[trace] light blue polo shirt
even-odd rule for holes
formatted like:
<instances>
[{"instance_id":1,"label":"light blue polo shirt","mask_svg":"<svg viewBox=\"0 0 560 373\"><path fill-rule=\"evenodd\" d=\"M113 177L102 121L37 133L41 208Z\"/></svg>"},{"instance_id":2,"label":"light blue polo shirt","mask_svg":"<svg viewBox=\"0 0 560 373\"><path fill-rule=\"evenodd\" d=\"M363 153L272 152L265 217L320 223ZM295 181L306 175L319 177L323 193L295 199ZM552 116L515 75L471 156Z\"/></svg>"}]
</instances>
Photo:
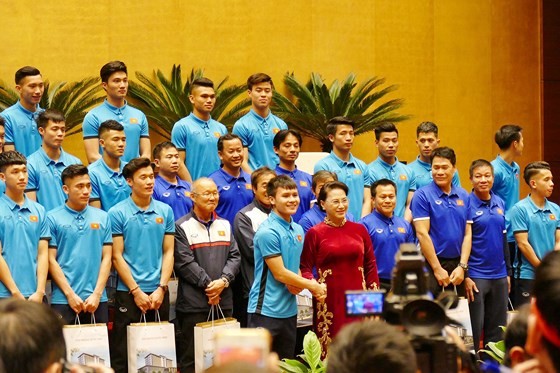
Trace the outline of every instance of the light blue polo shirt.
<instances>
[{"instance_id":1,"label":"light blue polo shirt","mask_svg":"<svg viewBox=\"0 0 560 373\"><path fill-rule=\"evenodd\" d=\"M386 217L375 210L363 218L359 222L365 226L371 238L374 250L378 273L380 279L391 280L393 268L395 267L395 256L399 249L401 244L406 243L416 243L416 238L413 230L411 224L402 218L395 215L391 218Z\"/></svg>"},{"instance_id":2,"label":"light blue polo shirt","mask_svg":"<svg viewBox=\"0 0 560 373\"><path fill-rule=\"evenodd\" d=\"M66 194L62 191L62 183L61 174L64 169L70 165L83 163L77 157L65 152L61 148L61 153L59 159L55 161L49 158L42 147L27 158L29 179L26 191L36 191L37 201L44 206L47 212L64 204L67 198Z\"/></svg>"},{"instance_id":3,"label":"light blue polo shirt","mask_svg":"<svg viewBox=\"0 0 560 373\"><path fill-rule=\"evenodd\" d=\"M389 164L378 157L375 161L371 162L368 166L369 175L371 184L380 179L388 179L396 183L397 189L397 203L394 212L395 216L404 217L408 195L409 191L416 191L416 182L412 171L396 159L394 164Z\"/></svg>"},{"instance_id":4,"label":"light blue polo shirt","mask_svg":"<svg viewBox=\"0 0 560 373\"><path fill-rule=\"evenodd\" d=\"M294 171L290 171L277 166L275 170L277 175L286 175L290 177L296 183L300 199L300 203L296 212L292 217L295 222L299 222L304 213L310 210L311 202L315 197L312 191L312 176L309 174L296 168Z\"/></svg>"},{"instance_id":5,"label":"light blue polo shirt","mask_svg":"<svg viewBox=\"0 0 560 373\"><path fill-rule=\"evenodd\" d=\"M300 258L303 248L304 233L302 228L292 220L289 224L274 212L271 212L268 218L261 224L254 237L255 275L255 279L249 294L248 313L255 313L274 318L288 318L297 315L297 308L296 297L288 291L286 285L276 280L266 264L265 259L280 256L286 269L296 274L299 273Z\"/></svg>"},{"instance_id":6,"label":"light blue polo shirt","mask_svg":"<svg viewBox=\"0 0 560 373\"><path fill-rule=\"evenodd\" d=\"M235 216L242 208L252 202L254 196L251 183L251 176L241 169L239 177L235 177L229 174L221 168L220 169L211 174L210 177L216 184L219 194L219 200L218 205L215 211L217 215L229 221L232 227L234 222Z\"/></svg>"},{"instance_id":7,"label":"light blue polo shirt","mask_svg":"<svg viewBox=\"0 0 560 373\"><path fill-rule=\"evenodd\" d=\"M520 191L520 166L515 162L508 164L499 154L491 163L494 169L494 182L491 190L505 202L506 222L508 238L508 242L515 242L509 216L511 208L519 201Z\"/></svg>"},{"instance_id":8,"label":"light blue polo shirt","mask_svg":"<svg viewBox=\"0 0 560 373\"><path fill-rule=\"evenodd\" d=\"M162 202L152 199L149 207L145 210L140 209L130 197L116 205L109 210L109 216L111 220L113 236L123 236L124 242L123 257L130 269L132 276L143 292L149 293L155 291L160 283L163 253L163 240L165 235L173 235L175 231L175 225L172 208ZM119 275L117 289L119 291L130 291Z\"/></svg>"},{"instance_id":9,"label":"light blue polo shirt","mask_svg":"<svg viewBox=\"0 0 560 373\"><path fill-rule=\"evenodd\" d=\"M546 254L554 249L556 232L560 227L559 219L560 215L560 206L546 199L544 208L538 208L528 195L512 207L510 215L513 233L528 232L528 240L537 257L542 260ZM535 273L535 269L521 253L521 263L520 268L515 269L515 277L523 279L534 279Z\"/></svg>"},{"instance_id":10,"label":"light blue polo shirt","mask_svg":"<svg viewBox=\"0 0 560 373\"><path fill-rule=\"evenodd\" d=\"M468 219L472 222L472 247L468 262L469 266L469 276L473 278L484 279L497 279L507 277L507 271L504 254L505 212L504 203L500 197L492 193L489 201L481 201L473 192L469 196L469 215Z\"/></svg>"},{"instance_id":11,"label":"light blue polo shirt","mask_svg":"<svg viewBox=\"0 0 560 373\"><path fill-rule=\"evenodd\" d=\"M417 190L427 185L433 181L433 177L432 173L431 164L422 161L418 156L416 160L407 165L407 167L412 173L415 180ZM456 187L461 187L460 179L458 171L456 170L453 176L452 185Z\"/></svg>"},{"instance_id":12,"label":"light blue polo shirt","mask_svg":"<svg viewBox=\"0 0 560 373\"><path fill-rule=\"evenodd\" d=\"M303 214L298 223L303 229L305 233L311 228L316 225L324 221L326 216L326 212L320 209L319 205L315 204L312 208ZM355 222L352 213L347 213L346 216L347 221Z\"/></svg>"},{"instance_id":13,"label":"light blue polo shirt","mask_svg":"<svg viewBox=\"0 0 560 373\"><path fill-rule=\"evenodd\" d=\"M227 128L219 122L211 118L207 121L202 120L192 113L190 115L180 120L174 124L171 134L171 140L180 151L186 151L185 164L193 180L196 180L201 177L206 177L220 168L220 160L217 151L217 143L219 138L223 135L227 134Z\"/></svg>"},{"instance_id":14,"label":"light blue polo shirt","mask_svg":"<svg viewBox=\"0 0 560 373\"><path fill-rule=\"evenodd\" d=\"M37 128L36 118L44 110L38 106L34 113L24 108L19 101L4 110L0 114L5 120L5 145L14 145L16 150L27 157L41 147L42 140Z\"/></svg>"},{"instance_id":15,"label":"light blue polo shirt","mask_svg":"<svg viewBox=\"0 0 560 373\"><path fill-rule=\"evenodd\" d=\"M191 184L188 182L177 177L176 180L176 184L172 184L159 175L155 178L153 194L153 198L166 204L172 208L174 216L174 220L176 221L191 211L193 207L193 202L191 198Z\"/></svg>"},{"instance_id":16,"label":"light blue polo shirt","mask_svg":"<svg viewBox=\"0 0 560 373\"><path fill-rule=\"evenodd\" d=\"M71 287L82 300L86 300L94 291L98 281L102 258L103 245L112 245L112 239L111 225L108 214L104 211L90 206L81 211L75 211L65 204L47 213L47 219L52 238L49 244L49 249L56 249L56 259ZM68 304L68 299L53 280L52 304ZM100 301L106 303L107 297L104 289Z\"/></svg>"},{"instance_id":17,"label":"light blue polo shirt","mask_svg":"<svg viewBox=\"0 0 560 373\"><path fill-rule=\"evenodd\" d=\"M26 197L21 207L3 193L0 197L0 241L2 245L2 255L8 266L10 273L23 296L28 297L37 291L37 267L38 245L40 240L50 240L50 234L46 218L46 213L44 207ZM0 281L0 298L11 297L11 292Z\"/></svg>"},{"instance_id":18,"label":"light blue polo shirt","mask_svg":"<svg viewBox=\"0 0 560 373\"><path fill-rule=\"evenodd\" d=\"M108 167L102 157L88 166L88 167L92 188L90 200L100 200L102 210L107 211L119 202L127 198L131 193L130 188L121 172L126 164L127 163L121 160L119 172L114 171Z\"/></svg>"},{"instance_id":19,"label":"light blue polo shirt","mask_svg":"<svg viewBox=\"0 0 560 373\"><path fill-rule=\"evenodd\" d=\"M239 119L235 124L232 133L238 135L242 140L243 146L248 148L249 156L249 166L254 170L263 166L267 166L273 170L279 162L278 157L273 149L273 137L281 130L288 129L286 123L281 119L270 112L268 116L264 118L258 115L252 108L248 113Z\"/></svg>"},{"instance_id":20,"label":"light blue polo shirt","mask_svg":"<svg viewBox=\"0 0 560 373\"><path fill-rule=\"evenodd\" d=\"M126 138L126 145L122 160L127 162L140 156L140 138L149 138L149 129L147 119L143 112L133 107L129 106L126 100L124 106L119 108L108 103L106 99L101 105L96 107L85 115L82 128L84 140L92 138L99 138L98 134L99 126L104 122L111 119L116 121L123 125ZM102 149L100 146L99 151L102 155Z\"/></svg>"},{"instance_id":21,"label":"light blue polo shirt","mask_svg":"<svg viewBox=\"0 0 560 373\"><path fill-rule=\"evenodd\" d=\"M324 169L336 173L339 181L347 185L349 189L348 197L349 201L349 211L355 219L361 218L364 195L364 188L369 187L371 182L366 164L351 154L348 163L342 160L332 152L328 156L320 160L315 164L314 173Z\"/></svg>"},{"instance_id":22,"label":"light blue polo shirt","mask_svg":"<svg viewBox=\"0 0 560 373\"><path fill-rule=\"evenodd\" d=\"M436 254L439 258L450 259L459 258L468 220L468 194L463 188L452 186L450 194L444 193L433 181L430 184L417 190L414 195L411 204L411 209L414 221L425 220L429 220L430 224L429 235L433 243Z\"/></svg>"},{"instance_id":23,"label":"light blue polo shirt","mask_svg":"<svg viewBox=\"0 0 560 373\"><path fill-rule=\"evenodd\" d=\"M2 180L0 180L0 195L5 193L6 187L5 182Z\"/></svg>"}]
</instances>

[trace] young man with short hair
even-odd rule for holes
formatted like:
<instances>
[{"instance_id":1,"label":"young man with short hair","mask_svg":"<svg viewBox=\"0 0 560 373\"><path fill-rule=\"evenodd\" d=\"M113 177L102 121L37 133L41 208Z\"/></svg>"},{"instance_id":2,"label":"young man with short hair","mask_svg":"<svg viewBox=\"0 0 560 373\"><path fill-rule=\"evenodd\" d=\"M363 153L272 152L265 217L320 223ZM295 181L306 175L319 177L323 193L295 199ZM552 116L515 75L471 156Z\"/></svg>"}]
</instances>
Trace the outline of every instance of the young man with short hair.
<instances>
[{"instance_id":1,"label":"young man with short hair","mask_svg":"<svg viewBox=\"0 0 560 373\"><path fill-rule=\"evenodd\" d=\"M234 299L234 316L240 323L242 328L247 326L247 311L249 292L254 281L254 235L262 223L267 219L271 209L270 201L266 192L268 183L272 178L276 177L276 172L265 166L254 171L251 175L251 183L253 192L255 197L252 202L240 210L236 215L234 221L234 236L239 248L241 255L241 276L233 283Z\"/></svg>"},{"instance_id":2,"label":"young man with short hair","mask_svg":"<svg viewBox=\"0 0 560 373\"><path fill-rule=\"evenodd\" d=\"M38 132L35 118L42 110L39 105L44 91L44 83L40 72L37 68L29 66L24 66L15 73L15 79L16 89L19 94L19 100L15 104L1 112L0 114L5 120L5 151L14 150L18 151L27 157L41 147L41 138Z\"/></svg>"},{"instance_id":3,"label":"young man with short hair","mask_svg":"<svg viewBox=\"0 0 560 373\"><path fill-rule=\"evenodd\" d=\"M295 295L305 288L310 290L313 295L319 301L323 301L326 296L326 285L318 283L315 279L310 280L302 277L299 268L301 255L303 248L303 228L293 221L292 216L298 209L299 199L296 183L284 174L270 180L267 187L267 194L272 207L272 211L266 221L263 222L254 237L255 280L250 291L248 311L248 327L263 327L270 331L273 337L272 350L277 353L281 359L293 357L295 352L297 320L297 307Z\"/></svg>"},{"instance_id":4,"label":"young man with short hair","mask_svg":"<svg viewBox=\"0 0 560 373\"><path fill-rule=\"evenodd\" d=\"M12 297L43 303L48 269L48 243L50 236L44 207L26 197L24 193L28 177L26 159L22 154L16 151L8 151L0 154L0 178L6 183L6 191L0 198L0 299Z\"/></svg>"},{"instance_id":5,"label":"young man with short hair","mask_svg":"<svg viewBox=\"0 0 560 373\"><path fill-rule=\"evenodd\" d=\"M253 200L253 193L251 185L251 176L242 169L242 165L244 154L243 146L239 136L232 134L227 134L220 137L217 144L218 150L218 155L222 164L221 168L213 173L209 176L217 185L220 196L216 212L219 216L228 220L232 227L236 213Z\"/></svg>"},{"instance_id":6,"label":"young man with short hair","mask_svg":"<svg viewBox=\"0 0 560 373\"><path fill-rule=\"evenodd\" d=\"M47 218L52 238L49 244L49 269L53 282L52 300L51 304L53 309L59 313L67 324L73 324L77 315L83 325L92 323L91 313L95 315L94 323L108 323L108 312L107 297L105 289L111 266L112 244L111 224L107 213L101 210L88 205L91 188L91 184L87 167L79 164L69 166L62 171L61 177L63 185L61 188L68 197L65 204L49 212Z\"/></svg>"},{"instance_id":7,"label":"young man with short hair","mask_svg":"<svg viewBox=\"0 0 560 373\"><path fill-rule=\"evenodd\" d=\"M510 216L512 228L517 245L521 254L514 267L515 287L515 293L514 306L517 307L530 301L534 281L535 271L546 254L553 250L560 250L560 206L548 200L552 193L554 185L550 166L547 162L539 161L530 163L525 167L523 177L530 189L530 194L524 199L515 204L511 209Z\"/></svg>"},{"instance_id":8,"label":"young man with short hair","mask_svg":"<svg viewBox=\"0 0 560 373\"><path fill-rule=\"evenodd\" d=\"M395 265L395 256L403 243L416 243L416 238L411 224L403 218L398 216L394 213L397 203L398 188L394 181L384 178L376 181L371 185L372 203L372 212L359 221L365 226L371 238L373 245L381 287L388 292L391 288L392 272Z\"/></svg>"},{"instance_id":9,"label":"young man with short hair","mask_svg":"<svg viewBox=\"0 0 560 373\"><path fill-rule=\"evenodd\" d=\"M471 225L468 216L468 194L464 189L452 185L453 176L456 170L456 158L454 150L447 147L435 148L431 154L431 164L433 180L430 184L417 190L414 195L411 204L414 225L421 250L427 262L427 266L430 279L430 288L435 298L442 291L442 287L449 287L453 291L455 285L458 295L465 296L464 286L460 286L463 282L468 266L468 260L471 248Z\"/></svg>"},{"instance_id":10,"label":"young man with short hair","mask_svg":"<svg viewBox=\"0 0 560 373\"><path fill-rule=\"evenodd\" d=\"M66 152L62 149L62 144L64 140L66 131L65 117L63 113L55 109L48 109L39 114L37 121L38 130L42 138L42 147L28 157L28 170L29 178L26 193L29 198L38 202L45 207L47 212L65 204L66 196L63 190L62 185L61 174L66 167L75 164L81 164L80 159Z\"/></svg>"},{"instance_id":11,"label":"young man with short hair","mask_svg":"<svg viewBox=\"0 0 560 373\"><path fill-rule=\"evenodd\" d=\"M104 150L102 157L88 166L92 185L92 190L90 198L90 205L107 211L119 202L127 198L130 193L130 188L123 174L123 169L126 164L122 159L125 149L127 139L122 125L114 120L108 120L99 125L99 143Z\"/></svg>"},{"instance_id":12,"label":"young man with short hair","mask_svg":"<svg viewBox=\"0 0 560 373\"><path fill-rule=\"evenodd\" d=\"M102 86L107 96L103 103L86 114L83 124L83 136L87 159L90 164L101 158L100 134L99 130L102 123L108 120L114 120L122 125L128 142L122 159L126 162L135 157L144 157L149 158L151 148L148 123L144 113L128 104L126 98L129 83L126 65L120 61L111 61L104 65L100 71Z\"/></svg>"},{"instance_id":13,"label":"young man with short hair","mask_svg":"<svg viewBox=\"0 0 560 373\"><path fill-rule=\"evenodd\" d=\"M173 210L175 221L176 221L191 211L193 204L191 197L191 184L178 176L181 159L178 150L174 144L166 141L156 145L153 151L153 157L155 165L159 168L158 176L155 179L154 192L153 197L157 200L168 204Z\"/></svg>"},{"instance_id":14,"label":"young man with short hair","mask_svg":"<svg viewBox=\"0 0 560 373\"><path fill-rule=\"evenodd\" d=\"M233 282L239 270L240 262L240 255L233 235L232 228L228 221L217 216L215 210L219 200L218 187L211 179L202 177L193 183L192 197L194 202L193 210L176 222L175 249L175 272L179 279L179 285L177 301L177 318L186 342L186 348L180 356L180 372L194 372L194 327L197 323L206 321L212 306L220 306L225 316L231 316L233 306L232 291L229 285ZM218 310L214 308L214 319L222 316Z\"/></svg>"},{"instance_id":15,"label":"young man with short hair","mask_svg":"<svg viewBox=\"0 0 560 373\"><path fill-rule=\"evenodd\" d=\"M381 179L388 179L393 181L396 185L397 199L394 214L399 217L404 218L408 221L412 221L412 216L409 208L413 193L416 189L416 182L413 173L404 164L400 162L396 156L399 144L397 127L392 123L384 123L375 128L375 143L379 153L379 157L368 165L369 176L372 183Z\"/></svg>"},{"instance_id":16,"label":"young man with short hair","mask_svg":"<svg viewBox=\"0 0 560 373\"><path fill-rule=\"evenodd\" d=\"M311 201L315 198L311 189L312 179L312 175L298 169L295 163L299 155L301 146L303 141L302 137L298 131L290 129L279 131L274 137L273 142L274 150L279 159L279 163L275 170L277 175L286 175L294 180L297 186L300 199L298 210L293 217L294 221L298 222L304 213L308 211L311 207Z\"/></svg>"},{"instance_id":17,"label":"young man with short hair","mask_svg":"<svg viewBox=\"0 0 560 373\"><path fill-rule=\"evenodd\" d=\"M278 156L274 153L273 146L273 138L275 134L284 129L288 128L284 121L271 113L270 108L272 101L274 86L271 77L263 73L257 73L250 76L247 81L248 93L252 103L252 107L249 113L240 118L235 124L232 132L237 135L242 139L244 150L244 160L242 168L245 172L249 173L258 168L264 166L274 169L278 163Z\"/></svg>"},{"instance_id":18,"label":"young man with short hair","mask_svg":"<svg viewBox=\"0 0 560 373\"><path fill-rule=\"evenodd\" d=\"M412 173L416 183L416 188L417 190L427 185L432 182L431 159L431 154L433 150L439 146L440 140L438 136L439 128L434 122L423 122L418 125L416 132L417 136L416 143L419 150L419 154L416 160L407 165L408 168ZM453 175L452 186L459 187L461 186L458 172L457 169Z\"/></svg>"},{"instance_id":19,"label":"young man with short hair","mask_svg":"<svg viewBox=\"0 0 560 373\"><path fill-rule=\"evenodd\" d=\"M141 315L145 314L148 321L169 320L169 303L168 282L173 270L173 258L175 226L172 209L167 205L152 198L154 179L154 174L149 158L134 158L123 169L123 175L131 189L131 196L109 209L109 216L112 224L113 244L112 263L118 274L118 283L115 299L116 312L110 346L112 367L118 372L127 371L127 326L140 320Z\"/></svg>"},{"instance_id":20,"label":"young man with short hair","mask_svg":"<svg viewBox=\"0 0 560 373\"><path fill-rule=\"evenodd\" d=\"M198 78L193 81L190 87L189 100L193 107L192 113L174 124L171 135L172 141L177 147L181 161L179 175L183 180L193 181L201 177L206 177L220 168L220 160L216 152L217 141L222 136L228 133L225 125L211 118L211 113L215 106L216 98L213 82L207 78Z\"/></svg>"},{"instance_id":21,"label":"young man with short hair","mask_svg":"<svg viewBox=\"0 0 560 373\"><path fill-rule=\"evenodd\" d=\"M323 170L333 171L338 175L338 180L347 185L349 189L348 197L350 202L349 211L352 214L353 218L357 220L371 212L371 193L369 188L371 182L366 164L351 154L351 150L354 142L354 122L347 118L338 116L329 120L327 127L328 136L333 148L330 154L316 163L314 169L314 173Z\"/></svg>"}]
</instances>

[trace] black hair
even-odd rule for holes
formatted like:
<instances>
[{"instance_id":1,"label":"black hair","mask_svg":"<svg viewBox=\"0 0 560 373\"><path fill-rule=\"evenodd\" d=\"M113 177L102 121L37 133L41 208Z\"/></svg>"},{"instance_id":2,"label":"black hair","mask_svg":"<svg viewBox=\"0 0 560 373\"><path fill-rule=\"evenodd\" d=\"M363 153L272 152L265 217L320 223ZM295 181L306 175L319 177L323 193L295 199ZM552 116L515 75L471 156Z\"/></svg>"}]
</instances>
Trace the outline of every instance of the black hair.
<instances>
[{"instance_id":1,"label":"black hair","mask_svg":"<svg viewBox=\"0 0 560 373\"><path fill-rule=\"evenodd\" d=\"M417 127L416 132L416 136L418 137L420 133L434 133L437 138L439 132L438 127L435 123L428 121L427 121L420 123Z\"/></svg>"},{"instance_id":2,"label":"black hair","mask_svg":"<svg viewBox=\"0 0 560 373\"><path fill-rule=\"evenodd\" d=\"M123 167L122 174L123 175L125 179L133 179L134 174L140 169L143 168L147 167L151 167L151 163L150 159L141 157L139 158L135 158L131 160Z\"/></svg>"},{"instance_id":3,"label":"black hair","mask_svg":"<svg viewBox=\"0 0 560 373\"><path fill-rule=\"evenodd\" d=\"M327 122L326 131L328 135L336 135L337 127L340 125L348 125L352 127L354 129L355 125L354 121L346 117L342 116L338 116L332 118Z\"/></svg>"},{"instance_id":4,"label":"black hair","mask_svg":"<svg viewBox=\"0 0 560 373\"><path fill-rule=\"evenodd\" d=\"M268 75L264 73L258 73L251 75L247 80L247 87L250 92L255 84L256 85L262 83L270 83L272 88L274 89L274 85L271 77Z\"/></svg>"},{"instance_id":5,"label":"black hair","mask_svg":"<svg viewBox=\"0 0 560 373\"><path fill-rule=\"evenodd\" d=\"M498 146L501 150L507 150L511 145L514 141L518 141L521 139L521 135L522 127L515 125L511 124L507 124L502 126L495 134L495 141Z\"/></svg>"},{"instance_id":6,"label":"black hair","mask_svg":"<svg viewBox=\"0 0 560 373\"><path fill-rule=\"evenodd\" d=\"M374 129L376 141L380 139L382 133L385 133L396 132L398 136L398 130L394 123L393 123L387 122L389 123L383 123L378 126Z\"/></svg>"},{"instance_id":7,"label":"black hair","mask_svg":"<svg viewBox=\"0 0 560 373\"><path fill-rule=\"evenodd\" d=\"M223 151L225 141L229 141L237 139L241 142L242 146L243 144L241 139L238 135L230 133L225 133L227 134L223 135L218 139L217 144L217 148L219 152Z\"/></svg>"},{"instance_id":8,"label":"black hair","mask_svg":"<svg viewBox=\"0 0 560 373\"><path fill-rule=\"evenodd\" d=\"M16 71L15 76L15 81L16 85L20 85L22 80L27 77L41 75L40 71L36 68L31 66L24 66Z\"/></svg>"},{"instance_id":9,"label":"black hair","mask_svg":"<svg viewBox=\"0 0 560 373\"><path fill-rule=\"evenodd\" d=\"M163 141L165 142L158 143L154 148L152 152L152 156L154 160L159 159L162 151L166 149L172 148L177 149L177 148L173 143L168 141Z\"/></svg>"},{"instance_id":10,"label":"black hair","mask_svg":"<svg viewBox=\"0 0 560 373\"><path fill-rule=\"evenodd\" d=\"M397 192L397 188L396 183L391 180L384 178L383 178L374 182L370 187L372 197L375 197L377 193L375 189L379 186L388 186L390 185L394 187L395 193Z\"/></svg>"},{"instance_id":11,"label":"black hair","mask_svg":"<svg viewBox=\"0 0 560 373\"><path fill-rule=\"evenodd\" d=\"M549 163L542 161L535 161L537 162L532 162L530 163L525 167L523 176L526 183L529 185L532 178L536 175L542 170L551 170Z\"/></svg>"},{"instance_id":12,"label":"black hair","mask_svg":"<svg viewBox=\"0 0 560 373\"><path fill-rule=\"evenodd\" d=\"M72 179L78 176L89 175L88 168L85 166L81 164L74 164L67 167L62 171L61 176L62 183L65 184L66 180L68 179Z\"/></svg>"},{"instance_id":13,"label":"black hair","mask_svg":"<svg viewBox=\"0 0 560 373\"><path fill-rule=\"evenodd\" d=\"M266 175L272 175L276 176L276 172L268 167L267 166L263 166L253 171L251 175L251 184L254 189L256 189L260 180L260 178Z\"/></svg>"},{"instance_id":14,"label":"black hair","mask_svg":"<svg viewBox=\"0 0 560 373\"><path fill-rule=\"evenodd\" d=\"M115 73L118 72L123 72L128 75L127 70L127 68L124 62L120 61L112 61L107 63L100 69L100 73L101 81L107 83L110 76Z\"/></svg>"},{"instance_id":15,"label":"black hair","mask_svg":"<svg viewBox=\"0 0 560 373\"><path fill-rule=\"evenodd\" d=\"M492 164L488 161L484 159L477 159L472 162L469 168L469 175L471 179L473 177L474 169L485 166L491 167L490 168L492 172L492 175L494 175L494 169Z\"/></svg>"},{"instance_id":16,"label":"black hair","mask_svg":"<svg viewBox=\"0 0 560 373\"><path fill-rule=\"evenodd\" d=\"M27 165L27 160L25 156L21 153L17 151L8 151L6 152L0 153L0 172L5 172L8 167L14 165Z\"/></svg>"},{"instance_id":17,"label":"black hair","mask_svg":"<svg viewBox=\"0 0 560 373\"><path fill-rule=\"evenodd\" d=\"M286 175L279 175L269 181L267 188L267 195L271 197L275 197L276 193L279 188L290 189L296 189L297 191L297 186L295 182L291 178Z\"/></svg>"},{"instance_id":18,"label":"black hair","mask_svg":"<svg viewBox=\"0 0 560 373\"><path fill-rule=\"evenodd\" d=\"M293 135L298 140L299 146L301 146L303 142L302 136L301 135L297 130L291 129L280 130L274 137L273 140L273 147L275 148L279 148L282 143L284 142L288 135Z\"/></svg>"},{"instance_id":19,"label":"black hair","mask_svg":"<svg viewBox=\"0 0 560 373\"><path fill-rule=\"evenodd\" d=\"M453 149L448 147L439 147L435 149L434 149L430 157L432 163L435 157L438 157L448 159L454 167L456 164L456 157L455 153Z\"/></svg>"},{"instance_id":20,"label":"black hair","mask_svg":"<svg viewBox=\"0 0 560 373\"><path fill-rule=\"evenodd\" d=\"M124 129L123 125L118 122L114 120L110 119L105 121L101 123L98 129L98 135L100 138L102 134L111 130L120 131L124 131Z\"/></svg>"},{"instance_id":21,"label":"black hair","mask_svg":"<svg viewBox=\"0 0 560 373\"><path fill-rule=\"evenodd\" d=\"M36 121L38 126L36 127L46 129L49 121L56 123L60 123L65 122L65 117L63 113L59 110L53 108L49 108L39 114Z\"/></svg>"},{"instance_id":22,"label":"black hair","mask_svg":"<svg viewBox=\"0 0 560 373\"><path fill-rule=\"evenodd\" d=\"M327 196L330 191L339 189L344 191L347 196L349 194L349 190L347 185L342 182L338 181L332 181L324 184L320 191L318 197L317 195L317 199L318 203L326 201Z\"/></svg>"}]
</instances>

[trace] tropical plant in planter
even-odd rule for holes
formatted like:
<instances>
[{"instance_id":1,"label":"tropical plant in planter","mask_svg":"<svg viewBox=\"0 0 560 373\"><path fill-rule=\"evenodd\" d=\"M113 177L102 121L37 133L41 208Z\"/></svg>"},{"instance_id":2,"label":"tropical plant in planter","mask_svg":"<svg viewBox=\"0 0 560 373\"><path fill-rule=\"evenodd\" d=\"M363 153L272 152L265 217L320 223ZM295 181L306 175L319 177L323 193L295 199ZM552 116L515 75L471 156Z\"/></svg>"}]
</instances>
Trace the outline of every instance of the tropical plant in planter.
<instances>
[{"instance_id":1,"label":"tropical plant in planter","mask_svg":"<svg viewBox=\"0 0 560 373\"><path fill-rule=\"evenodd\" d=\"M154 71L153 78L137 71L135 75L139 82L129 81L129 97L136 107L143 111L147 117L153 130L164 137L169 139L174 124L179 120L192 112L192 105L188 98L191 85L194 80L204 76L202 69L193 69L185 82L183 82L180 65L173 65L171 75L168 79L161 70ZM228 76L215 85L216 97L216 104L212 112L212 117L230 129L238 118L245 114L250 104L249 98L242 99L238 97L247 90L245 85L235 85L225 86Z\"/></svg>"},{"instance_id":2,"label":"tropical plant in planter","mask_svg":"<svg viewBox=\"0 0 560 373\"><path fill-rule=\"evenodd\" d=\"M373 130L377 126L386 122L400 122L410 117L396 112L403 104L403 99L392 99L382 102L386 95L396 90L397 85L391 85L381 88L385 83L385 78L373 77L358 85L355 74L351 73L342 81L335 80L329 87L319 73L313 72L306 84L300 83L295 77L293 73L287 73L284 77L284 83L288 91L287 97L275 91L273 98L276 114L283 118L290 127L296 129L306 136L314 138L320 141L323 151L331 151L331 146L326 129L327 121L336 116L346 116L356 122L355 134L359 135Z\"/></svg>"},{"instance_id":3,"label":"tropical plant in planter","mask_svg":"<svg viewBox=\"0 0 560 373\"><path fill-rule=\"evenodd\" d=\"M322 373L326 372L326 363L321 360L322 351L320 342L316 335L313 331L309 331L304 337L303 344L303 354L297 356L303 361L296 359L284 359L278 363L282 373Z\"/></svg>"},{"instance_id":4,"label":"tropical plant in planter","mask_svg":"<svg viewBox=\"0 0 560 373\"><path fill-rule=\"evenodd\" d=\"M66 135L69 136L78 133L82 130L81 125L85 116L90 109L100 104L104 99L99 81L100 78L90 77L79 81L69 83L65 82L51 83L45 80L44 87L44 92L39 105L43 109L55 108L63 112L66 119ZM19 94L14 90L1 85L0 88L0 107L2 110L14 104L19 98Z\"/></svg>"}]
</instances>

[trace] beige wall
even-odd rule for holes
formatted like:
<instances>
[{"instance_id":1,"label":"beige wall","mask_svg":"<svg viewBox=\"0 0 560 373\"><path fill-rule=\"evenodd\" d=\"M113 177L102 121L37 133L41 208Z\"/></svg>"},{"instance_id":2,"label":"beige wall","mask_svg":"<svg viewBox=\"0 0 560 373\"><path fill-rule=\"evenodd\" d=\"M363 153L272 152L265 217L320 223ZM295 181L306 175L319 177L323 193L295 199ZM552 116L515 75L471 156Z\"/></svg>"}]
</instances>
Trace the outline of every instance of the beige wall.
<instances>
[{"instance_id":1,"label":"beige wall","mask_svg":"<svg viewBox=\"0 0 560 373\"><path fill-rule=\"evenodd\" d=\"M230 82L243 83L249 74L261 70L272 74L281 90L281 77L288 70L304 81L312 70L321 72L328 81L344 78L349 72L358 73L358 79L377 75L401 86L395 95L407 99L403 112L412 115L412 119L400 125L401 139L399 158L410 162L415 156L415 127L420 121L432 120L440 126L442 143L456 148L463 186L468 186L467 168L472 158L494 158L497 148L493 142L493 133L502 123L515 122L525 127L526 149L521 165L541 157L540 16L536 0L458 0L454 1L404 0L304 1L300 0L255 2L247 0L194 2L188 1L118 1L98 0L86 2L63 0L30 3L0 0L1 47L0 79L11 83L16 69L27 64L36 65L50 81L78 79L97 74L101 65L112 59L123 59L129 67L129 71L149 72L158 68L169 72L173 63L180 63L186 72L193 67L205 68L208 77L218 80L229 74ZM373 133L359 137L354 153L368 163L378 155L372 149ZM68 139L67 149L83 157L80 135Z\"/></svg>"}]
</instances>

